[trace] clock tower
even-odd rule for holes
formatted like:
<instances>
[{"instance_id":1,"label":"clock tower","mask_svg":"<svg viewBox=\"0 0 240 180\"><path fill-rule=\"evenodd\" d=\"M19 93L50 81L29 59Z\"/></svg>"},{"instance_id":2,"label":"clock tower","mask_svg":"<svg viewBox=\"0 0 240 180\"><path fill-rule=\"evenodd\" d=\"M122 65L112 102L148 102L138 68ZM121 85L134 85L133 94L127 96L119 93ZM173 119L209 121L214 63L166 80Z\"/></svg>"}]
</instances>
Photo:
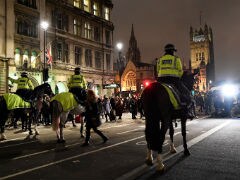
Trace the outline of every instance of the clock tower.
<instances>
[{"instance_id":1,"label":"clock tower","mask_svg":"<svg viewBox=\"0 0 240 180\"><path fill-rule=\"evenodd\" d=\"M191 28L190 26L190 58L191 56L190 63L190 68L193 72L197 70L199 72L198 76L198 80L195 85L195 89L198 91L202 92L206 92L209 88L210 84L214 81L215 81L215 70L214 57L213 40L213 36L212 29L206 25L205 24L203 30L201 26L199 30Z\"/></svg>"}]
</instances>

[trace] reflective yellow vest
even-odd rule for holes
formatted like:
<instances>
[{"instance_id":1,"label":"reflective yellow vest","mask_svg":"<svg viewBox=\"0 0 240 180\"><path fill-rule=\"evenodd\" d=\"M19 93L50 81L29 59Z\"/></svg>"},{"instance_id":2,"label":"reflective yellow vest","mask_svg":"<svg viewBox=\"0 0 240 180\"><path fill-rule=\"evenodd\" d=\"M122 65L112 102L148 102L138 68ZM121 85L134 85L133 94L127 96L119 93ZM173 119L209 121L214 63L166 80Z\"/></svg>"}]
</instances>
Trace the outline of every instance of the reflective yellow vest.
<instances>
[{"instance_id":1,"label":"reflective yellow vest","mask_svg":"<svg viewBox=\"0 0 240 180\"><path fill-rule=\"evenodd\" d=\"M84 89L86 89L86 83L84 77L81 75L72 75L68 83L68 88L70 89L76 87L80 87Z\"/></svg>"},{"instance_id":2,"label":"reflective yellow vest","mask_svg":"<svg viewBox=\"0 0 240 180\"><path fill-rule=\"evenodd\" d=\"M10 81L13 83L17 83L18 84L17 89L29 89L33 90L34 88L34 87L30 79L26 77L21 77L16 80L11 78L10 77Z\"/></svg>"},{"instance_id":3,"label":"reflective yellow vest","mask_svg":"<svg viewBox=\"0 0 240 180\"><path fill-rule=\"evenodd\" d=\"M168 54L163 56L158 60L157 65L157 67L158 77L169 76L175 77L179 77L179 79L182 75L183 74L182 65L180 58L176 56L168 55Z\"/></svg>"}]
</instances>

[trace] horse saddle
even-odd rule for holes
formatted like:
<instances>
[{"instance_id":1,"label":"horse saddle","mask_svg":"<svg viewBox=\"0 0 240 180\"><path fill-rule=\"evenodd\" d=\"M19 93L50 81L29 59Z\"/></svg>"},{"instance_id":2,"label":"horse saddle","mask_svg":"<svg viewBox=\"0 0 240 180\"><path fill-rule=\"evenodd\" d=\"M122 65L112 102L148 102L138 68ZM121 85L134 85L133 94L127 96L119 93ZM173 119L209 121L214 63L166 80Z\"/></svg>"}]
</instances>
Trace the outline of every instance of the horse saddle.
<instances>
[{"instance_id":1,"label":"horse saddle","mask_svg":"<svg viewBox=\"0 0 240 180\"><path fill-rule=\"evenodd\" d=\"M178 90L172 85L164 83L162 83L162 85L166 90L169 96L171 102L175 110L177 110L181 109L182 103L180 99Z\"/></svg>"},{"instance_id":2,"label":"horse saddle","mask_svg":"<svg viewBox=\"0 0 240 180\"><path fill-rule=\"evenodd\" d=\"M87 95L86 91L83 89L79 90L78 92L74 92L73 94L75 99L79 104L84 105L85 103L85 102Z\"/></svg>"}]
</instances>

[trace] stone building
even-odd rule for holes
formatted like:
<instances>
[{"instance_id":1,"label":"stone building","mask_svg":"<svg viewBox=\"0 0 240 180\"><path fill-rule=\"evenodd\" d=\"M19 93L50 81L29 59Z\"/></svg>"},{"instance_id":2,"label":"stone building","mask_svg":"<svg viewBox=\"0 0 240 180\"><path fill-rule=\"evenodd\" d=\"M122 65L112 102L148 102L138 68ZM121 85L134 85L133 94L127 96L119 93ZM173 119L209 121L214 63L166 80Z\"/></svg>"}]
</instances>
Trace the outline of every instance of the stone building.
<instances>
[{"instance_id":1,"label":"stone building","mask_svg":"<svg viewBox=\"0 0 240 180\"><path fill-rule=\"evenodd\" d=\"M154 66L155 65L142 62L141 61L141 56L140 51L137 45L137 41L134 34L134 29L132 24L131 34L129 42L129 47L126 56L127 63L123 70L119 71L123 73L121 73L121 79L120 77L121 83L121 89L124 93L125 90L127 92L132 91L137 93L141 93L142 89L155 79L154 74Z\"/></svg>"},{"instance_id":2,"label":"stone building","mask_svg":"<svg viewBox=\"0 0 240 180\"><path fill-rule=\"evenodd\" d=\"M206 25L205 25L203 29L201 28L197 30L197 29L194 30L191 26L190 29L190 60L189 65L191 70L193 71L198 70L199 72L198 76L198 80L195 86L195 91L205 92L209 89L209 85L215 80L215 72L214 53L213 36L212 29Z\"/></svg>"},{"instance_id":3,"label":"stone building","mask_svg":"<svg viewBox=\"0 0 240 180\"><path fill-rule=\"evenodd\" d=\"M104 90L103 85L114 81L115 72L113 70L113 33L114 27L111 21L111 13L113 5L111 0L2 0L0 6L1 12L0 27L0 41L3 45L0 49L0 55L1 77L0 81L1 85L0 93L8 92L8 86L7 75L15 78L19 77L22 71L27 71L35 86L40 85L43 81L43 76L42 72L44 67L49 69L49 76L48 81L56 92L68 91L67 82L70 77L74 72L74 67L81 67L82 73L84 75L89 87L95 90L97 94L102 95L107 94L111 94L112 90ZM45 42L46 52L52 56L52 62L48 62L46 58L44 64L44 36ZM45 32L40 25L42 21L48 22L49 26ZM16 91L16 85L13 85L12 91Z\"/></svg>"}]
</instances>

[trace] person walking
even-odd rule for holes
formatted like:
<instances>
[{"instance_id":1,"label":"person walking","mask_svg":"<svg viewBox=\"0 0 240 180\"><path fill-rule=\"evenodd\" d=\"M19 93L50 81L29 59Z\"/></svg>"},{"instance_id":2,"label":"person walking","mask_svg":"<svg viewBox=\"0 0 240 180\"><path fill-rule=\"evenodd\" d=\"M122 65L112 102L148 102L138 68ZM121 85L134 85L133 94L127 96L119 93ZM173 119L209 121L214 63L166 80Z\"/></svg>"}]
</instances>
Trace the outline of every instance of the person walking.
<instances>
[{"instance_id":1,"label":"person walking","mask_svg":"<svg viewBox=\"0 0 240 180\"><path fill-rule=\"evenodd\" d=\"M140 96L137 101L138 110L140 114L140 119L142 119L144 115L143 108L143 106L142 101Z\"/></svg>"},{"instance_id":2,"label":"person walking","mask_svg":"<svg viewBox=\"0 0 240 180\"><path fill-rule=\"evenodd\" d=\"M90 135L90 130L93 129L95 133L96 133L103 139L103 143L106 143L108 139L99 129L98 131L98 125L99 127L101 123L99 111L97 103L97 99L95 94L93 90L88 90L87 92L86 109L85 113L86 129L86 135L85 142L81 145L83 146L87 146L89 145Z\"/></svg>"},{"instance_id":3,"label":"person walking","mask_svg":"<svg viewBox=\"0 0 240 180\"><path fill-rule=\"evenodd\" d=\"M132 119L136 119L137 111L137 107L138 109L137 104L137 100L135 95L132 95L131 99L130 100L130 110L128 111L130 111L132 115Z\"/></svg>"},{"instance_id":4,"label":"person walking","mask_svg":"<svg viewBox=\"0 0 240 180\"><path fill-rule=\"evenodd\" d=\"M48 95L44 95L43 100L43 106L42 111L43 121L46 126L51 124L52 123L51 119L50 106L50 97Z\"/></svg>"},{"instance_id":5,"label":"person walking","mask_svg":"<svg viewBox=\"0 0 240 180\"><path fill-rule=\"evenodd\" d=\"M111 105L109 98L105 95L104 98L103 103L103 107L106 120L106 122L108 122L110 119L110 113L112 108ZM108 119L109 117L109 120Z\"/></svg>"},{"instance_id":6,"label":"person walking","mask_svg":"<svg viewBox=\"0 0 240 180\"><path fill-rule=\"evenodd\" d=\"M110 112L110 119L111 121L116 120L116 100L113 94L112 97L110 99L110 103L112 108Z\"/></svg>"},{"instance_id":7,"label":"person walking","mask_svg":"<svg viewBox=\"0 0 240 180\"><path fill-rule=\"evenodd\" d=\"M119 120L123 118L122 117L124 106L123 102L121 98L117 96L116 99L116 117L117 115Z\"/></svg>"}]
</instances>

